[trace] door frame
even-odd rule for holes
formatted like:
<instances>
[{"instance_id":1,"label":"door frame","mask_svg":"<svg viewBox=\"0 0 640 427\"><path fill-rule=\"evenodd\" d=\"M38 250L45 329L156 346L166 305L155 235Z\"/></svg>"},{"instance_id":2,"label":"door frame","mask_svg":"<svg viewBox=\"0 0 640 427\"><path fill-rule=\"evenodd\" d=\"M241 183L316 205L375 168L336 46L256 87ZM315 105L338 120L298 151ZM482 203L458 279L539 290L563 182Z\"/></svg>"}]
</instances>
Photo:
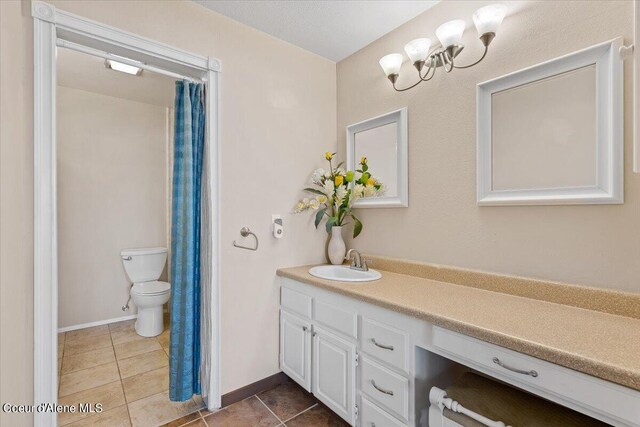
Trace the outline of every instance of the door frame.
<instances>
[{"instance_id":1,"label":"door frame","mask_svg":"<svg viewBox=\"0 0 640 427\"><path fill-rule=\"evenodd\" d=\"M221 408L220 372L220 244L219 240L220 220L220 155L219 90L221 65L219 60L191 53L91 20L66 12L44 2L33 1L31 7L34 31L34 263L34 405L57 402L58 380L57 373L58 275L56 193L56 44L59 39L130 58L173 72L203 80L206 85L207 128L206 133L208 152L207 161L211 200L211 266L212 272L210 353L202 355L210 359L209 394L205 399L209 410ZM34 423L36 427L56 427L56 412L34 411Z\"/></svg>"}]
</instances>

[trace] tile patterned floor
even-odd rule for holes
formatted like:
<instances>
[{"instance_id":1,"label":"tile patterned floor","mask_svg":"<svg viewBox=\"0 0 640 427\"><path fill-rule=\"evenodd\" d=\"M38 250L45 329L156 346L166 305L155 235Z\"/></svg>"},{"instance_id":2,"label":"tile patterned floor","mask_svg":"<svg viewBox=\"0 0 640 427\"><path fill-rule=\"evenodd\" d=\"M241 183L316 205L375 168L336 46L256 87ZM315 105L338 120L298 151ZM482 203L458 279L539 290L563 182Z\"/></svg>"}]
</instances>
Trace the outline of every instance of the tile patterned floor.
<instances>
[{"instance_id":1,"label":"tile patterned floor","mask_svg":"<svg viewBox=\"0 0 640 427\"><path fill-rule=\"evenodd\" d=\"M103 403L103 413L62 413L58 415L58 426L76 427L81 426L100 426L155 427L193 413L197 414L193 420L201 419L198 409L203 406L202 401L191 400L184 402L170 402L168 395L169 383L168 359L169 345L169 329L165 330L160 336L152 338L141 337L134 331L134 320L77 330L59 334L58 341L59 404L76 405L76 412L78 403Z\"/></svg>"},{"instance_id":2,"label":"tile patterned floor","mask_svg":"<svg viewBox=\"0 0 640 427\"><path fill-rule=\"evenodd\" d=\"M101 402L104 410L100 413L63 413L58 415L58 426L77 427L81 426L136 427L274 427L278 426L299 427L341 427L349 425L317 401L313 396L291 381L214 412L204 410L201 399L193 399L182 403L170 402L168 395L169 384L168 371L169 330L154 338L144 338L136 335L133 320L59 334L58 362L59 380L59 404L76 405L81 402Z\"/></svg>"},{"instance_id":3,"label":"tile patterned floor","mask_svg":"<svg viewBox=\"0 0 640 427\"><path fill-rule=\"evenodd\" d=\"M192 425L199 427L274 427L278 426L297 427L341 427L349 425L335 414L320 403L310 394L296 384L291 381L267 391L265 391L215 412L211 413L205 410L200 411L204 423Z\"/></svg>"}]
</instances>

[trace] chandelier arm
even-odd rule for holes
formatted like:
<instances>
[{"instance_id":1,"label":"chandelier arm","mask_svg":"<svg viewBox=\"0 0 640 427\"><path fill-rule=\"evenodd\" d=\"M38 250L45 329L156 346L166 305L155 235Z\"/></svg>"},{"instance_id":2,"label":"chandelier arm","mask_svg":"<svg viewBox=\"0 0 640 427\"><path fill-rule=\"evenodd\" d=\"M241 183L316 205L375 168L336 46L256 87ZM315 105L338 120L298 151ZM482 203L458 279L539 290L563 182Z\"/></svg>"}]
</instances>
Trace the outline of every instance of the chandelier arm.
<instances>
[{"instance_id":1,"label":"chandelier arm","mask_svg":"<svg viewBox=\"0 0 640 427\"><path fill-rule=\"evenodd\" d=\"M482 61L486 56L488 51L488 46L485 46L484 52L480 58L475 62L471 64L463 66L455 66L454 64L454 68L459 69L463 69L472 67L476 65Z\"/></svg>"},{"instance_id":2,"label":"chandelier arm","mask_svg":"<svg viewBox=\"0 0 640 427\"><path fill-rule=\"evenodd\" d=\"M448 55L449 54L445 51L439 55L441 60L442 66L445 72L450 73L454 68L454 59ZM451 65L450 66L447 70L447 63Z\"/></svg>"},{"instance_id":3,"label":"chandelier arm","mask_svg":"<svg viewBox=\"0 0 640 427\"><path fill-rule=\"evenodd\" d=\"M421 79L412 85L405 88L399 89L396 87L395 83L392 83L393 87L396 91L401 92L406 91L415 87L424 81L424 80Z\"/></svg>"},{"instance_id":4,"label":"chandelier arm","mask_svg":"<svg viewBox=\"0 0 640 427\"><path fill-rule=\"evenodd\" d=\"M415 87L424 81L428 81L432 79L435 75L437 67L435 65L435 61L436 60L432 59L427 71L423 77L420 72L419 74L419 78L421 79L412 85L405 88L398 89L395 85L395 83L393 83L393 87L396 91L401 92L411 89ZM432 76L428 77L427 77L429 73L430 71Z\"/></svg>"},{"instance_id":5,"label":"chandelier arm","mask_svg":"<svg viewBox=\"0 0 640 427\"><path fill-rule=\"evenodd\" d=\"M421 72L418 73L420 79L423 80L427 77L432 70L433 69L434 74L437 67L435 66L435 62L434 58L430 57L429 62L429 64L426 71L423 76Z\"/></svg>"},{"instance_id":6,"label":"chandelier arm","mask_svg":"<svg viewBox=\"0 0 640 427\"><path fill-rule=\"evenodd\" d=\"M428 73L427 74L426 72L424 77L421 76L421 80L424 81L428 81L432 79L435 75L437 68L434 63L433 69L432 73L430 77L427 77Z\"/></svg>"}]
</instances>

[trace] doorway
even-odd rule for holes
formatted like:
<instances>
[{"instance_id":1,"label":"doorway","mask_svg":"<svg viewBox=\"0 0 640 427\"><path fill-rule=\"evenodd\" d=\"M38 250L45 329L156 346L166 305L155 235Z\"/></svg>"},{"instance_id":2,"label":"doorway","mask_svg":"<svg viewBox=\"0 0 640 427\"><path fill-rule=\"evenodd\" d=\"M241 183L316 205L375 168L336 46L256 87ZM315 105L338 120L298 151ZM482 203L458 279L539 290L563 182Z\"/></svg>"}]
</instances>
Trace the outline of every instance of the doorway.
<instances>
[{"instance_id":1,"label":"doorway","mask_svg":"<svg viewBox=\"0 0 640 427\"><path fill-rule=\"evenodd\" d=\"M33 1L32 6L34 26L34 256L34 404L57 402L58 387L58 283L59 267L58 244L56 130L56 46L73 46L75 50L105 58L116 57L139 64L146 69L177 78L183 78L204 82L206 86L206 143L209 148L205 154L204 169L209 178L206 185L210 195L210 216L203 226L210 244L210 256L201 261L212 278L201 308L208 316L207 335L203 337L201 374L204 399L209 410L220 408L220 358L219 261L219 167L218 96L220 63L215 59L193 54L65 12L45 3ZM35 426L56 426L56 412L35 412L34 419Z\"/></svg>"}]
</instances>

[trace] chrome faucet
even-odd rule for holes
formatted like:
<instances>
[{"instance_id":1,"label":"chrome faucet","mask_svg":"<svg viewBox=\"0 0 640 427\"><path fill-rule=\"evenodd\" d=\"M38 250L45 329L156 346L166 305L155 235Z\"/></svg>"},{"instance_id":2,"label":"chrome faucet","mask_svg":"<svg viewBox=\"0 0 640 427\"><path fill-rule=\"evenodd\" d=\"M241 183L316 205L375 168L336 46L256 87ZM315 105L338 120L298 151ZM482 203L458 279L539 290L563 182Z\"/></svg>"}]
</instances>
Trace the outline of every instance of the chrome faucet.
<instances>
[{"instance_id":1,"label":"chrome faucet","mask_svg":"<svg viewBox=\"0 0 640 427\"><path fill-rule=\"evenodd\" d=\"M350 267L352 269L362 271L368 271L367 260L362 258L361 254L355 249L350 249L347 253L345 258L352 261Z\"/></svg>"}]
</instances>

